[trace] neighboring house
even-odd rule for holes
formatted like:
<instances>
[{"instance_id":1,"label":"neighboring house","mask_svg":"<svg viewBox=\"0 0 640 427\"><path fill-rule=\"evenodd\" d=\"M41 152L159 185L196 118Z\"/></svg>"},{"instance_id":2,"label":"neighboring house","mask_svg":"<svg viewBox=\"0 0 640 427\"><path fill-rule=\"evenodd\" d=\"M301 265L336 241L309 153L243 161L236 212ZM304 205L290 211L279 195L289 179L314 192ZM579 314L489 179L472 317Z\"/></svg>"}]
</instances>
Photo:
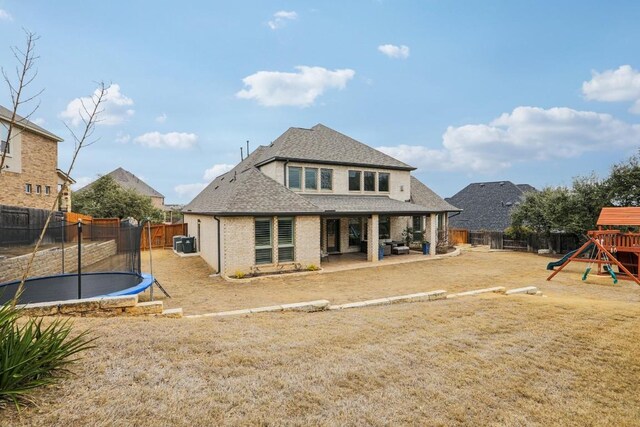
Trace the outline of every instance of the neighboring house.
<instances>
[{"instance_id":1,"label":"neighboring house","mask_svg":"<svg viewBox=\"0 0 640 427\"><path fill-rule=\"evenodd\" d=\"M525 193L529 191L537 191L533 186L526 184L514 184L509 181L472 183L450 198L445 199L450 203L460 208L463 212L451 214L448 219L450 228L466 229L470 231L503 231L511 225L511 211L513 207L521 202Z\"/></svg>"},{"instance_id":2,"label":"neighboring house","mask_svg":"<svg viewBox=\"0 0 640 427\"><path fill-rule=\"evenodd\" d=\"M431 250L435 254L436 230L446 226L447 212L459 211L410 175L415 168L325 126L319 124L310 129L290 128L269 146L260 146L232 170L218 177L188 204L183 208L184 220L191 234L196 236L201 257L217 271L226 275L258 269L262 271L278 268L320 266L321 253L366 252L368 261L378 261L378 245L381 240L402 240L402 231L408 226L420 227L432 243Z\"/></svg>"},{"instance_id":3,"label":"neighboring house","mask_svg":"<svg viewBox=\"0 0 640 427\"><path fill-rule=\"evenodd\" d=\"M123 188L128 190L132 190L139 194L150 198L154 207L165 211L164 196L130 172L120 167L106 175L109 176L118 184ZM94 184L91 183L77 190L76 193L80 193L90 188Z\"/></svg>"},{"instance_id":4,"label":"neighboring house","mask_svg":"<svg viewBox=\"0 0 640 427\"><path fill-rule=\"evenodd\" d=\"M0 173L0 204L14 206L43 209L50 209L58 193L57 155L58 149L58 144L62 139L28 120L17 115L11 136L11 140L7 142L8 128L12 115L11 111L0 105L0 156L5 149L7 151L4 168Z\"/></svg>"},{"instance_id":5,"label":"neighboring house","mask_svg":"<svg viewBox=\"0 0 640 427\"><path fill-rule=\"evenodd\" d=\"M71 199L71 186L77 182L63 171L57 168L58 182L58 192L62 194L60 194L59 206L59 210L65 212L72 212Z\"/></svg>"}]
</instances>

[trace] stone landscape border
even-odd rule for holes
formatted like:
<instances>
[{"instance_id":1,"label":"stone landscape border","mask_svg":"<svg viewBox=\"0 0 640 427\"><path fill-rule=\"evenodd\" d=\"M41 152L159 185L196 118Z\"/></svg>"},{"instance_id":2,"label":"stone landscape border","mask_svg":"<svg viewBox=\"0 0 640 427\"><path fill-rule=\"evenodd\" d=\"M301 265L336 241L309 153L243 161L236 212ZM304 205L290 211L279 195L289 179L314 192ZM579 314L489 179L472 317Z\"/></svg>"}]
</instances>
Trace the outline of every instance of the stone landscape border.
<instances>
[{"instance_id":1,"label":"stone landscape border","mask_svg":"<svg viewBox=\"0 0 640 427\"><path fill-rule=\"evenodd\" d=\"M508 290L504 287L493 287L474 290L448 295L445 290L437 290L426 292L395 296L348 303L337 305L330 305L329 300L320 300L290 304L278 305L211 313L184 316L184 318L191 319L248 315L257 313L290 311L305 312L334 311L347 309L386 305L398 303L421 302L435 301L439 300L475 296L488 293L496 293L508 296L518 294L543 296L536 286L529 286L527 287L519 288Z\"/></svg>"}]
</instances>

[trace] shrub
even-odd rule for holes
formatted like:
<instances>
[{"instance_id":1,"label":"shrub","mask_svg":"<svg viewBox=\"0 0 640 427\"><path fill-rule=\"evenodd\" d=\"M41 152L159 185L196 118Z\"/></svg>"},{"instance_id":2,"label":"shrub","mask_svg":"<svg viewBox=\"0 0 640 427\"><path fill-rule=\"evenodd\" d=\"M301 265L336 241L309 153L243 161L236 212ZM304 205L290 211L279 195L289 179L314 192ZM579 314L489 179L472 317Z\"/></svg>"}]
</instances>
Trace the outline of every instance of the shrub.
<instances>
[{"instance_id":1,"label":"shrub","mask_svg":"<svg viewBox=\"0 0 640 427\"><path fill-rule=\"evenodd\" d=\"M311 264L307 266L307 270L310 271L316 271L320 270L320 267L319 267L314 264Z\"/></svg>"},{"instance_id":2,"label":"shrub","mask_svg":"<svg viewBox=\"0 0 640 427\"><path fill-rule=\"evenodd\" d=\"M72 324L67 320L56 319L48 325L44 325L42 320L30 319L23 322L18 320L20 316L20 309L12 306L10 301L0 306L0 401L11 401L18 407L20 403L32 402L29 396L36 388L55 383L68 373L67 366L79 359L70 357L95 346L91 345L95 338L88 339L88 330L70 339Z\"/></svg>"},{"instance_id":3,"label":"shrub","mask_svg":"<svg viewBox=\"0 0 640 427\"><path fill-rule=\"evenodd\" d=\"M233 277L237 279L242 279L247 275L243 272L238 270L238 271L235 272Z\"/></svg>"}]
</instances>

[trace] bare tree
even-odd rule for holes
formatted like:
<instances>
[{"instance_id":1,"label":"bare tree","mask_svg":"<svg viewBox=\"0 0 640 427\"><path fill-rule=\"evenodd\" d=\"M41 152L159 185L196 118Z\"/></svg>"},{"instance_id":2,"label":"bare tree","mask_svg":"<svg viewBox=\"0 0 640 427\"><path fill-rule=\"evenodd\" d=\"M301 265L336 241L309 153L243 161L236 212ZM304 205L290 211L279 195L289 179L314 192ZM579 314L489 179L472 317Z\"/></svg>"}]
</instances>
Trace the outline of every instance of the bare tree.
<instances>
[{"instance_id":1,"label":"bare tree","mask_svg":"<svg viewBox=\"0 0 640 427\"><path fill-rule=\"evenodd\" d=\"M70 176L76 161L79 153L82 148L97 142L97 139L92 139L96 124L99 122L99 116L102 111L101 105L105 99L107 88L103 82L100 82L90 99L92 105L86 105L84 100L81 101L82 107L79 113L85 128L82 133L76 133L65 122L65 125L73 137L75 145L72 160L67 171L67 176ZM14 297L11 305L15 306L24 289L24 285L38 250L43 240L53 214L57 209L61 195L59 192L50 209L44 226L37 242L32 252L26 267L23 272L22 278ZM79 246L82 243L78 242Z\"/></svg>"},{"instance_id":2,"label":"bare tree","mask_svg":"<svg viewBox=\"0 0 640 427\"><path fill-rule=\"evenodd\" d=\"M10 78L3 66L2 70L2 74L5 81L8 86L11 98L11 116L7 130L7 144L3 150L0 146L0 151L2 155L0 159L0 175L5 168L5 162L11 140L21 132L17 129L24 125L27 121L39 107L39 103L27 114L22 116L18 115L18 111L23 105L28 103L38 97L45 89L40 90L33 95L25 97L25 92L34 80L38 73L34 66L36 61L39 57L35 55L36 42L40 38L34 33L24 30L26 37L26 46L24 50L16 46L11 48L13 54L17 61L15 72L15 82Z\"/></svg>"}]
</instances>

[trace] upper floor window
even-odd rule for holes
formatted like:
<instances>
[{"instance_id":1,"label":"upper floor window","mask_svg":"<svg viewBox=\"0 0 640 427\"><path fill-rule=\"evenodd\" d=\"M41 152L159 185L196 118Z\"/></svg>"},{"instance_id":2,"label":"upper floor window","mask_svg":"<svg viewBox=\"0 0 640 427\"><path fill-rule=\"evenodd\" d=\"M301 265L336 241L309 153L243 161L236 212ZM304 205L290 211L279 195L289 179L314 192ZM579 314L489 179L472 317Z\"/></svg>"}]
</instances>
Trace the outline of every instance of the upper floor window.
<instances>
[{"instance_id":1,"label":"upper floor window","mask_svg":"<svg viewBox=\"0 0 640 427\"><path fill-rule=\"evenodd\" d=\"M332 186L333 180L332 178L333 174L333 170L331 169L321 169L321 189L324 190L332 190Z\"/></svg>"},{"instance_id":2,"label":"upper floor window","mask_svg":"<svg viewBox=\"0 0 640 427\"><path fill-rule=\"evenodd\" d=\"M358 171L349 170L348 174L349 180L348 178L349 184L349 191L360 191L361 187L361 173L362 172Z\"/></svg>"},{"instance_id":3,"label":"upper floor window","mask_svg":"<svg viewBox=\"0 0 640 427\"><path fill-rule=\"evenodd\" d=\"M305 189L310 190L317 190L318 169L316 168L305 168Z\"/></svg>"},{"instance_id":4,"label":"upper floor window","mask_svg":"<svg viewBox=\"0 0 640 427\"><path fill-rule=\"evenodd\" d=\"M40 185L36 185L36 194L41 194L42 190L42 186Z\"/></svg>"},{"instance_id":5,"label":"upper floor window","mask_svg":"<svg viewBox=\"0 0 640 427\"><path fill-rule=\"evenodd\" d=\"M301 189L302 179L302 167L288 167L288 187L291 189Z\"/></svg>"},{"instance_id":6,"label":"upper floor window","mask_svg":"<svg viewBox=\"0 0 640 427\"><path fill-rule=\"evenodd\" d=\"M4 124L0 124L0 154L6 150L6 154L10 154L10 144L7 140L8 136L8 130Z\"/></svg>"},{"instance_id":7,"label":"upper floor window","mask_svg":"<svg viewBox=\"0 0 640 427\"><path fill-rule=\"evenodd\" d=\"M390 174L388 173L378 173L378 191L381 192L389 192L389 186Z\"/></svg>"},{"instance_id":8,"label":"upper floor window","mask_svg":"<svg viewBox=\"0 0 640 427\"><path fill-rule=\"evenodd\" d=\"M32 193L32 184L28 183L26 183L25 186L25 193L30 194Z\"/></svg>"},{"instance_id":9,"label":"upper floor window","mask_svg":"<svg viewBox=\"0 0 640 427\"><path fill-rule=\"evenodd\" d=\"M45 186L45 193L46 195L50 195L51 193L51 187L49 186Z\"/></svg>"},{"instance_id":10,"label":"upper floor window","mask_svg":"<svg viewBox=\"0 0 640 427\"><path fill-rule=\"evenodd\" d=\"M369 172L365 171L364 174L364 190L367 191L375 191L375 179L376 173L374 172Z\"/></svg>"}]
</instances>

